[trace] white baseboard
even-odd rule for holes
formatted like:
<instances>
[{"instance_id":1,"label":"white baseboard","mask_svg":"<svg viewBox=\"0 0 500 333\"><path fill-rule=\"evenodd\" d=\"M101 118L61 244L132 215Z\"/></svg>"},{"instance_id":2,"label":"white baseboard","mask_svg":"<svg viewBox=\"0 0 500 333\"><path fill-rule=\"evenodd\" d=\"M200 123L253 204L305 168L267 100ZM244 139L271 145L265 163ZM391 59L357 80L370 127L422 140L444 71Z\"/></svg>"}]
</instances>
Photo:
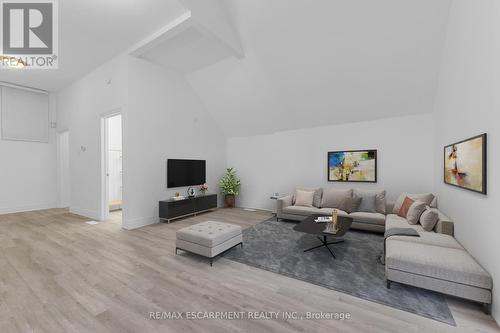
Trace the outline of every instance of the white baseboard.
<instances>
[{"instance_id":1,"label":"white baseboard","mask_svg":"<svg viewBox=\"0 0 500 333\"><path fill-rule=\"evenodd\" d=\"M267 211L272 213L275 212L275 209L261 208L252 207L244 206L239 206L236 208L246 209L250 209L258 211Z\"/></svg>"},{"instance_id":2,"label":"white baseboard","mask_svg":"<svg viewBox=\"0 0 500 333\"><path fill-rule=\"evenodd\" d=\"M39 210L50 209L58 207L56 203L38 203L36 204L32 204L15 206L7 207L0 207L0 214L7 214L23 212Z\"/></svg>"},{"instance_id":3,"label":"white baseboard","mask_svg":"<svg viewBox=\"0 0 500 333\"><path fill-rule=\"evenodd\" d=\"M122 228L127 230L131 230L139 228L148 225L152 224L159 223L159 219L156 215L151 217L147 217L131 219L123 220L122 223Z\"/></svg>"},{"instance_id":4,"label":"white baseboard","mask_svg":"<svg viewBox=\"0 0 500 333\"><path fill-rule=\"evenodd\" d=\"M76 207L70 207L69 212L78 215L99 221L100 220L100 216L99 212L94 211L80 208Z\"/></svg>"}]
</instances>

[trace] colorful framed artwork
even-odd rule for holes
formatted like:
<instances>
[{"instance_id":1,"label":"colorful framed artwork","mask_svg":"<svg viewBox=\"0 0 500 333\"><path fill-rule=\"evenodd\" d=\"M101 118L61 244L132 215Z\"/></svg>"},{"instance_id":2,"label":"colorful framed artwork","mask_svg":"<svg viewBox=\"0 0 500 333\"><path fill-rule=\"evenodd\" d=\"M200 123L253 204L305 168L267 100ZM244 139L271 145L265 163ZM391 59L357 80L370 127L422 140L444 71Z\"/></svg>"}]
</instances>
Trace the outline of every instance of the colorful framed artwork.
<instances>
[{"instance_id":1,"label":"colorful framed artwork","mask_svg":"<svg viewBox=\"0 0 500 333\"><path fill-rule=\"evenodd\" d=\"M444 183L480 193L487 194L487 189L486 185L487 177L486 163L487 153L486 147L487 142L487 134L482 134L444 147Z\"/></svg>"},{"instance_id":2,"label":"colorful framed artwork","mask_svg":"<svg viewBox=\"0 0 500 333\"><path fill-rule=\"evenodd\" d=\"M377 150L354 150L352 151L342 151L328 152L328 181L339 182L377 182Z\"/></svg>"}]
</instances>

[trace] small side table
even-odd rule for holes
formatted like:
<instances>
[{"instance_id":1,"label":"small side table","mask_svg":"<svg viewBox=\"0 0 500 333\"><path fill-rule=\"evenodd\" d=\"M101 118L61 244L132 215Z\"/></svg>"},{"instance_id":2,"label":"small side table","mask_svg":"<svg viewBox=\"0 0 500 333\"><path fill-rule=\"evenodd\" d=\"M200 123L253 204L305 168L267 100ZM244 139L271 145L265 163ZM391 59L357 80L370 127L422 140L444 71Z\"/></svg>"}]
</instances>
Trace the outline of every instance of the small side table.
<instances>
[{"instance_id":1,"label":"small side table","mask_svg":"<svg viewBox=\"0 0 500 333\"><path fill-rule=\"evenodd\" d=\"M272 200L275 200L276 202L275 208L275 212L273 212L273 216L277 216L277 206L278 202L277 204L278 198L279 200L282 196L281 197L278 193L278 195L274 195L270 196L271 201Z\"/></svg>"}]
</instances>

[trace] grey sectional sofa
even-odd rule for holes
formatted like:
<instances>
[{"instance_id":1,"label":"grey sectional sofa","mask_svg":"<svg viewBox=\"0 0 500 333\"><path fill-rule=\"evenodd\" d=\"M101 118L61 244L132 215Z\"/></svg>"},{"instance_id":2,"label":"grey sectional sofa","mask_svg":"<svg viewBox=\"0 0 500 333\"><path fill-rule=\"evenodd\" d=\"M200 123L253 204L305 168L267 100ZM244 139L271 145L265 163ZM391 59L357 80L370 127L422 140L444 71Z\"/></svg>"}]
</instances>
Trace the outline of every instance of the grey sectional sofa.
<instances>
[{"instance_id":1,"label":"grey sectional sofa","mask_svg":"<svg viewBox=\"0 0 500 333\"><path fill-rule=\"evenodd\" d=\"M438 214L439 218L433 230L427 232L420 224L410 225L405 218L398 216L393 203L385 202L384 196L385 208L384 214L377 212L357 212L349 213L340 210L339 215L348 216L353 218L352 228L381 232L394 228L411 228L417 231L420 237L402 236L392 236L387 238L385 246L385 269L388 289L395 282L414 286L482 303L485 307L485 312L490 313L492 298L492 278L462 246L454 237L454 224L448 217L437 209L437 201L430 199L429 204ZM314 207L293 206L293 195L278 199L277 218L299 221L312 214L321 214L330 215L333 211L333 207L318 207L317 200ZM413 195L417 197L424 195Z\"/></svg>"},{"instance_id":2,"label":"grey sectional sofa","mask_svg":"<svg viewBox=\"0 0 500 333\"><path fill-rule=\"evenodd\" d=\"M395 214L388 214L386 220L386 229L395 228L411 228L417 231L420 237L398 236L392 236L386 239L386 249L385 268L388 289L393 281L435 291L446 294L483 303L486 314L490 312L492 297L492 278L461 245L453 236L453 224L449 218L435 208L439 215L439 221L433 231L425 231L420 224L411 225L403 218Z\"/></svg>"},{"instance_id":3,"label":"grey sectional sofa","mask_svg":"<svg viewBox=\"0 0 500 333\"><path fill-rule=\"evenodd\" d=\"M385 191L368 191L375 193L383 193L383 196L379 199L383 207L377 207L379 211L367 212L354 212L350 214L331 205L328 207L323 207L321 206L323 191L319 188L318 195L320 196L319 201L316 197L313 207L293 206L294 195L288 195L277 200L277 218L296 221L300 221L312 214L320 214L331 215L334 208L337 208L339 216L348 216L353 218L352 228L372 231L385 232L386 209L392 209L392 205L386 208Z\"/></svg>"}]
</instances>

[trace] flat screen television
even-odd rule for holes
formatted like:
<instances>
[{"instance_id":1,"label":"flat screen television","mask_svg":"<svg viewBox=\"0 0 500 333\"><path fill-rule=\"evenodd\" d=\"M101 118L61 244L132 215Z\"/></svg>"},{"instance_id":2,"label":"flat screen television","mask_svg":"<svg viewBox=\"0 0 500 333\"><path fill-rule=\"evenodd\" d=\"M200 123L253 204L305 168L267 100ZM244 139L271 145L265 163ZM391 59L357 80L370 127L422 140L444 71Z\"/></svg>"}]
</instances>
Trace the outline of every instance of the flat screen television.
<instances>
[{"instance_id":1,"label":"flat screen television","mask_svg":"<svg viewBox=\"0 0 500 333\"><path fill-rule=\"evenodd\" d=\"M204 160L171 159L167 159L167 187L170 188L199 185L206 183L206 161Z\"/></svg>"}]
</instances>

